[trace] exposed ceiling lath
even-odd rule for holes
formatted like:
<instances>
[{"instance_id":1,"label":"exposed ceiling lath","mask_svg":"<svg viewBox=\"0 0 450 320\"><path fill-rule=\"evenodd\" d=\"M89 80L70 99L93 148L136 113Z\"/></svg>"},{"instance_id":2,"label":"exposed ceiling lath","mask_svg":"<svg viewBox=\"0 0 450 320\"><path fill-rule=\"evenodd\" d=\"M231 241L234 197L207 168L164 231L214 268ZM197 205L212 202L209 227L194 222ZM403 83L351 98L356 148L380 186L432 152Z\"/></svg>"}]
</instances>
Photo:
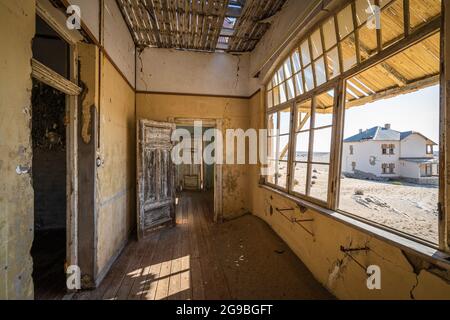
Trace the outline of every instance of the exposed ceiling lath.
<instances>
[{"instance_id":1,"label":"exposed ceiling lath","mask_svg":"<svg viewBox=\"0 0 450 320\"><path fill-rule=\"evenodd\" d=\"M280 9L286 0L116 0L138 47L147 47L170 48L205 51L213 51L217 50L243 52L252 50L270 26L268 23L260 21L267 19Z\"/></svg>"},{"instance_id":2,"label":"exposed ceiling lath","mask_svg":"<svg viewBox=\"0 0 450 320\"><path fill-rule=\"evenodd\" d=\"M236 30L233 36L230 40L228 51L241 52L252 51L270 27L268 20L274 16L283 6L287 0L247 0L242 14L238 20L235 28Z\"/></svg>"}]
</instances>

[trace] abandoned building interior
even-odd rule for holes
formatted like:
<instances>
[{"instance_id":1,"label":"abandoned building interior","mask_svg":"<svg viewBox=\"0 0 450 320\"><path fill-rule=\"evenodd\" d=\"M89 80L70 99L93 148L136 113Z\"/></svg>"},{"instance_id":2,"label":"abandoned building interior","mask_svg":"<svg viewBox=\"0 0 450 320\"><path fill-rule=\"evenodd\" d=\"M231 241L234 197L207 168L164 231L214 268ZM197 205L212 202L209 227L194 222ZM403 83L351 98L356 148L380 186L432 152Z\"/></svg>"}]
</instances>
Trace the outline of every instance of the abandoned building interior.
<instances>
[{"instance_id":1,"label":"abandoned building interior","mask_svg":"<svg viewBox=\"0 0 450 320\"><path fill-rule=\"evenodd\" d=\"M295 299L450 299L450 100L450 38L450 2L441 0L0 0L0 227L0 299L146 300ZM207 161L204 150L212 150L213 159L236 157L239 139L230 151L225 144L226 130L249 132L254 128L266 154L256 163L251 163L251 133L244 138L245 164ZM190 143L179 152L193 163L174 163L174 132L188 134ZM381 271L381 285L370 287L368 269ZM222 132L225 140L203 139L211 132Z\"/></svg>"}]
</instances>

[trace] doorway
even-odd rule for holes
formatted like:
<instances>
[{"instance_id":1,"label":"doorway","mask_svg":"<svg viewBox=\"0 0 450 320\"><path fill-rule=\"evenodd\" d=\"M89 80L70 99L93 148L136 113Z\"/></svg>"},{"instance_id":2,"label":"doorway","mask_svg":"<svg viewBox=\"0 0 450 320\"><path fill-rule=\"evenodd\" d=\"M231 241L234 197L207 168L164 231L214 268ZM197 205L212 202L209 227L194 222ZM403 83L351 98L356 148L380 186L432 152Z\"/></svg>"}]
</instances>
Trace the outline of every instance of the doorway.
<instances>
[{"instance_id":1,"label":"doorway","mask_svg":"<svg viewBox=\"0 0 450 320\"><path fill-rule=\"evenodd\" d=\"M200 191L213 193L214 187L214 165L206 162L203 155L205 148L215 143L213 141L207 142L203 141L203 136L206 131L213 128L203 127L202 130L202 138L195 137L195 128L192 126L177 126L177 129L184 130L190 133L191 139L190 144L191 148L186 148L182 150L183 154L188 153L191 160L191 164L181 164L176 166L176 186L178 191Z\"/></svg>"},{"instance_id":2,"label":"doorway","mask_svg":"<svg viewBox=\"0 0 450 320\"><path fill-rule=\"evenodd\" d=\"M222 221L222 194L223 184L222 186L223 176L222 170L223 166L222 163L206 164L202 156L202 161L201 161L203 169L201 171L203 184L203 188L199 190L209 194L211 202L213 205L213 214L212 218L213 222L218 222ZM201 122L202 124L202 136L207 131L211 129L215 129L220 133L222 132L223 126L222 120L218 119L203 119L181 118L169 118L168 121L176 124L177 128L188 130L190 133L195 130L195 124ZM176 179L177 192L184 190L179 188L180 184L180 168L176 168ZM214 152L217 147L214 137L211 142L202 142L202 151L211 144L214 144ZM217 156L213 151L212 156L215 157ZM193 138L194 134L190 134Z\"/></svg>"},{"instance_id":3,"label":"doorway","mask_svg":"<svg viewBox=\"0 0 450 320\"><path fill-rule=\"evenodd\" d=\"M33 169L32 173L34 193L34 240L31 252L33 259L33 276L36 299L51 299L65 294L65 270L64 266L66 255L67 169L66 161L67 157L66 128L65 124L66 114L66 95L59 91L37 80L33 80L32 101L32 129Z\"/></svg>"},{"instance_id":4,"label":"doorway","mask_svg":"<svg viewBox=\"0 0 450 320\"><path fill-rule=\"evenodd\" d=\"M75 70L71 58L75 54L72 43L62 36L49 21L52 21L42 9L38 9L36 19L36 32L32 45L33 54L32 67L33 84L32 97L31 135L33 156L32 171L32 180L34 192L34 239L31 251L33 262L33 275L35 299L39 300L56 299L62 298L66 293L66 266L77 263L71 259L76 243L72 238L73 230L72 216L76 195L72 177L76 174L73 155L75 119L73 115L76 110L76 96L80 93L73 76Z\"/></svg>"}]
</instances>

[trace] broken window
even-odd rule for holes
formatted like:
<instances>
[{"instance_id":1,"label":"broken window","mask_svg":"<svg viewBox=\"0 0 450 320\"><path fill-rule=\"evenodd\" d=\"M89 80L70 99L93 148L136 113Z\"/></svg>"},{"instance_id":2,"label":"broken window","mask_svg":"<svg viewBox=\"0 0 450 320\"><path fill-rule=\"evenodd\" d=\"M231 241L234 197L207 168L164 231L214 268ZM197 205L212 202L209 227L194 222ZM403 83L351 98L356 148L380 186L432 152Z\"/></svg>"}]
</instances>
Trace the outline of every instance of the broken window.
<instances>
[{"instance_id":1,"label":"broken window","mask_svg":"<svg viewBox=\"0 0 450 320\"><path fill-rule=\"evenodd\" d=\"M296 117L297 121L295 137L295 158L293 166L293 175L292 188L294 192L326 203L328 199L328 191L329 173L330 157L334 103L334 92L330 91L319 95L298 104L296 108Z\"/></svg>"},{"instance_id":2,"label":"broken window","mask_svg":"<svg viewBox=\"0 0 450 320\"><path fill-rule=\"evenodd\" d=\"M289 100L293 99L296 95L295 81L298 79L294 79L294 71L296 67L296 62L292 63L291 59L289 57L278 70L273 77L272 80L268 86L267 97L268 102L267 103L269 108L271 108L287 102Z\"/></svg>"},{"instance_id":3,"label":"broken window","mask_svg":"<svg viewBox=\"0 0 450 320\"><path fill-rule=\"evenodd\" d=\"M439 95L438 76L440 72L439 51L439 36L435 34L362 72L347 80L347 87L352 88L352 94L347 96L343 138L343 152L341 162L341 177L338 209L343 212L436 245L438 241L438 206L439 184L438 177L424 179L424 164L431 162L439 163L439 158L430 154L430 141L439 140ZM345 153L348 148L358 142L358 149L354 151L355 156L365 161L359 162L358 171ZM424 70L424 66L429 69L426 73L436 75L425 85L421 85L423 77L418 74ZM408 67L404 66L404 61L409 61ZM358 130L363 125L367 130Z\"/></svg>"},{"instance_id":4,"label":"broken window","mask_svg":"<svg viewBox=\"0 0 450 320\"><path fill-rule=\"evenodd\" d=\"M390 165L389 163L389 172L390 174L394 174L395 172L395 164L391 163Z\"/></svg>"},{"instance_id":5,"label":"broken window","mask_svg":"<svg viewBox=\"0 0 450 320\"><path fill-rule=\"evenodd\" d=\"M268 116L268 167L267 182L283 189L287 189L288 168L289 150L291 115L291 110L290 108L273 113Z\"/></svg>"},{"instance_id":6,"label":"broken window","mask_svg":"<svg viewBox=\"0 0 450 320\"><path fill-rule=\"evenodd\" d=\"M394 144L390 144L389 147L389 153L390 155L394 155L395 153L395 146Z\"/></svg>"},{"instance_id":7,"label":"broken window","mask_svg":"<svg viewBox=\"0 0 450 320\"><path fill-rule=\"evenodd\" d=\"M298 197L364 220L432 244L438 244L437 200L440 193L438 180L439 154L433 149L439 139L439 105L440 51L439 19L441 11L441 0L420 1L416 0L354 0L326 18L322 24L305 35L289 56L291 68L281 74L277 71L267 89L273 97L267 108L280 104L280 84L285 83L286 100L293 100L292 155L288 161L290 173L287 191ZM428 179L433 185L427 194L423 193L422 176L426 176L431 167L436 181ZM341 170L330 170L332 158L340 157ZM341 149L335 150L330 145L334 135L339 136ZM337 118L335 123L333 107L335 103L342 107L344 113L336 112ZM342 177L339 190L327 187ZM409 218L399 222L399 212L408 214ZM427 217L426 222L411 218L423 214ZM424 199L425 206L413 204L418 199ZM387 48L393 52L383 55ZM361 125L368 127L361 131ZM275 170L281 171L275 163ZM384 125L392 122L392 127Z\"/></svg>"}]
</instances>

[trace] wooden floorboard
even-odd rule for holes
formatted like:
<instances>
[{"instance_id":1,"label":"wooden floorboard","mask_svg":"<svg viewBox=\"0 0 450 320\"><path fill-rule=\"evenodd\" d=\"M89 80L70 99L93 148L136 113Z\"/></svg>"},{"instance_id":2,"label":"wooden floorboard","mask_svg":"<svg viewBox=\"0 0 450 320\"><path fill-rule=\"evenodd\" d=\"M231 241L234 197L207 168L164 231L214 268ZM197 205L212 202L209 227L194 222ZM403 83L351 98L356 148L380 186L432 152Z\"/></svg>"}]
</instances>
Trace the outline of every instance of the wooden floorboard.
<instances>
[{"instance_id":1,"label":"wooden floorboard","mask_svg":"<svg viewBox=\"0 0 450 320\"><path fill-rule=\"evenodd\" d=\"M253 216L247 216L221 224L213 224L213 194L191 192L182 194L179 199L176 211L176 226L160 230L150 235L148 239L139 242L131 241L117 260L98 289L74 294L73 299L89 299L198 300L245 299L328 299L333 298L321 285L316 282L308 270L286 245L264 222Z\"/></svg>"}]
</instances>

